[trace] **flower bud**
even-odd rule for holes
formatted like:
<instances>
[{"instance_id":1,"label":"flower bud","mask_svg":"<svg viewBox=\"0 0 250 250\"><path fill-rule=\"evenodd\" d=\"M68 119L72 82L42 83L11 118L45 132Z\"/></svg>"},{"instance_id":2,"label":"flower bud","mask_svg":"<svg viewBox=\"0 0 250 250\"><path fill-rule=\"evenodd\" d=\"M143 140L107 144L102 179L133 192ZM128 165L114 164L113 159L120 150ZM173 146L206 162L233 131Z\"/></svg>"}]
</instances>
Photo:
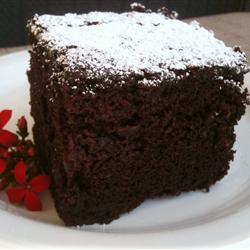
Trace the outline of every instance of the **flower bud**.
<instances>
[{"instance_id":1,"label":"flower bud","mask_svg":"<svg viewBox=\"0 0 250 250\"><path fill-rule=\"evenodd\" d=\"M11 153L7 151L5 151L2 156L2 157L6 159L11 157Z\"/></svg>"},{"instance_id":2,"label":"flower bud","mask_svg":"<svg viewBox=\"0 0 250 250\"><path fill-rule=\"evenodd\" d=\"M31 157L33 157L35 155L35 151L33 147L30 147L27 151L27 155Z\"/></svg>"},{"instance_id":3,"label":"flower bud","mask_svg":"<svg viewBox=\"0 0 250 250\"><path fill-rule=\"evenodd\" d=\"M22 116L18 121L18 128L21 130L25 129L26 127L27 129L27 122L24 116Z\"/></svg>"},{"instance_id":4,"label":"flower bud","mask_svg":"<svg viewBox=\"0 0 250 250\"><path fill-rule=\"evenodd\" d=\"M21 153L23 153L25 149L23 145L19 145L21 146L16 146L16 152Z\"/></svg>"},{"instance_id":5,"label":"flower bud","mask_svg":"<svg viewBox=\"0 0 250 250\"><path fill-rule=\"evenodd\" d=\"M24 116L22 116L19 120L18 118L18 122L17 124L18 128L20 131L22 136L26 136L28 135L27 122Z\"/></svg>"}]
</instances>

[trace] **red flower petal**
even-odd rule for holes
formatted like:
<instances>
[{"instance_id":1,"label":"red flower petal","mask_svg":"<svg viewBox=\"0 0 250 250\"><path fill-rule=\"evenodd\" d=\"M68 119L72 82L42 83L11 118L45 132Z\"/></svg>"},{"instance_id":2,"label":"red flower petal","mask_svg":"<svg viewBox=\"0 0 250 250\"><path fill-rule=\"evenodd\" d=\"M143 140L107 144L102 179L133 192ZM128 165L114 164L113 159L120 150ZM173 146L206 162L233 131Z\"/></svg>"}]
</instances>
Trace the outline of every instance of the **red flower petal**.
<instances>
[{"instance_id":1,"label":"red flower petal","mask_svg":"<svg viewBox=\"0 0 250 250\"><path fill-rule=\"evenodd\" d=\"M1 129L7 124L11 117L12 113L12 111L10 110L4 110L0 112L0 129Z\"/></svg>"},{"instance_id":2,"label":"red flower petal","mask_svg":"<svg viewBox=\"0 0 250 250\"><path fill-rule=\"evenodd\" d=\"M50 177L45 175L40 175L35 177L31 180L30 185L31 185L31 189L32 191L37 193L42 192L48 189L50 185Z\"/></svg>"},{"instance_id":3,"label":"red flower petal","mask_svg":"<svg viewBox=\"0 0 250 250\"><path fill-rule=\"evenodd\" d=\"M7 147L9 147L13 145L17 142L17 136L11 132L6 130L0 130L0 145Z\"/></svg>"},{"instance_id":4,"label":"red flower petal","mask_svg":"<svg viewBox=\"0 0 250 250\"><path fill-rule=\"evenodd\" d=\"M26 189L25 195L24 202L27 209L31 211L38 211L42 210L42 204L40 199L34 192L27 190Z\"/></svg>"},{"instance_id":5,"label":"red flower petal","mask_svg":"<svg viewBox=\"0 0 250 250\"><path fill-rule=\"evenodd\" d=\"M23 188L10 188L6 190L6 192L8 196L8 200L12 203L20 203L23 199L25 195L25 189Z\"/></svg>"},{"instance_id":6,"label":"red flower petal","mask_svg":"<svg viewBox=\"0 0 250 250\"><path fill-rule=\"evenodd\" d=\"M6 162L4 160L0 159L0 173L1 175L4 171L5 173L6 166Z\"/></svg>"},{"instance_id":7,"label":"red flower petal","mask_svg":"<svg viewBox=\"0 0 250 250\"><path fill-rule=\"evenodd\" d=\"M26 182L26 164L22 161L20 161L15 167L13 171L16 182L22 185L24 185Z\"/></svg>"}]
</instances>

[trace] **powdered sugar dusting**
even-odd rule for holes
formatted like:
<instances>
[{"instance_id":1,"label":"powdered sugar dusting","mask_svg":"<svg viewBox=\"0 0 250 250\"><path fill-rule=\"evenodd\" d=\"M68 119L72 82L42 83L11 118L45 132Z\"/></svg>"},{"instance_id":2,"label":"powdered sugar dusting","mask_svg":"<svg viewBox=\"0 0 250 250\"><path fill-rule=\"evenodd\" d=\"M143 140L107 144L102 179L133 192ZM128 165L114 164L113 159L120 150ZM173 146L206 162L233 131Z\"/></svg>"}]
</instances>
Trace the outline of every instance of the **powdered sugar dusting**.
<instances>
[{"instance_id":1,"label":"powdered sugar dusting","mask_svg":"<svg viewBox=\"0 0 250 250\"><path fill-rule=\"evenodd\" d=\"M106 75L114 75L125 76L131 73L142 75L146 73L157 73L163 78L171 78L175 77L174 71L179 70L184 70L190 67L211 67L213 66L234 68L239 73L247 71L247 64L245 55L228 47L221 41L215 38L213 33L199 26L197 22L187 24L178 20L172 20L159 13L140 13L135 11L131 12L119 14L108 12L91 12L87 14L78 15L74 14L68 14L61 16L44 15L40 16L36 15L30 23L31 31L44 43L52 50L64 50L64 54L58 57L57 61L66 65L71 69L79 66L86 69L89 77L102 77Z\"/></svg>"}]
</instances>

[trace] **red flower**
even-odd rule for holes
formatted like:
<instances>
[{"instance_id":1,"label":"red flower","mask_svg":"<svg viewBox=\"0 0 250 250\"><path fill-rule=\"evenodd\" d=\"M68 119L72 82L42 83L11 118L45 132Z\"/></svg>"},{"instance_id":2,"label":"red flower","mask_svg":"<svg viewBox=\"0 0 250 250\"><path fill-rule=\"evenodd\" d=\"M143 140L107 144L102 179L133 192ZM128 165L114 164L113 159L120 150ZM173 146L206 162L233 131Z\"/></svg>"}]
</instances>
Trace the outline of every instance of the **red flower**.
<instances>
[{"instance_id":1,"label":"red flower","mask_svg":"<svg viewBox=\"0 0 250 250\"><path fill-rule=\"evenodd\" d=\"M17 136L11 132L3 129L6 124L7 124L11 117L12 113L12 111L10 110L4 110L0 112L0 145L7 147L9 147L16 143L17 141Z\"/></svg>"},{"instance_id":2,"label":"red flower","mask_svg":"<svg viewBox=\"0 0 250 250\"><path fill-rule=\"evenodd\" d=\"M0 159L0 174L4 173L6 169L6 162L2 159Z\"/></svg>"},{"instance_id":3,"label":"red flower","mask_svg":"<svg viewBox=\"0 0 250 250\"><path fill-rule=\"evenodd\" d=\"M33 211L40 211L42 208L42 204L37 194L38 193L42 192L48 189L50 185L50 180L49 176L43 175L36 176L33 178L28 182L27 183L26 176L26 164L22 161L20 161L15 167L13 171L14 176L17 183L21 185L21 187L15 187L9 188L6 190L8 197L9 201L12 203L19 203L24 200L24 203L27 209Z\"/></svg>"}]
</instances>

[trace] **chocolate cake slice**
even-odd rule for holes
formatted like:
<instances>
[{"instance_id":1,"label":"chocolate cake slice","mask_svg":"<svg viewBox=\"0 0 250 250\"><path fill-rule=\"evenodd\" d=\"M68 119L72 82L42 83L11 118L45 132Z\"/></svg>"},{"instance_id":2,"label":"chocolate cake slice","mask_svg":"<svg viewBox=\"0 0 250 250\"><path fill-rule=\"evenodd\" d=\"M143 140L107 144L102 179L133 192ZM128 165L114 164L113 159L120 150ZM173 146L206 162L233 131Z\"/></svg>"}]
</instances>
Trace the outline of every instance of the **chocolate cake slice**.
<instances>
[{"instance_id":1,"label":"chocolate cake slice","mask_svg":"<svg viewBox=\"0 0 250 250\"><path fill-rule=\"evenodd\" d=\"M43 15L35 15L28 23L30 39L32 45L30 67L28 74L31 89L31 113L35 121L33 130L41 167L52 176L52 194L59 215L67 226L98 223L108 223L141 204L146 199L162 196L177 195L184 192L202 189L209 190L210 186L227 174L230 162L234 156L233 146L235 139L234 127L244 113L248 100L248 95L243 83L244 75L248 70L246 58L239 48L234 49L226 46L223 42L215 38L213 33L199 26L197 22L187 24L174 18L175 14L164 10L157 13L136 6L137 10L120 14L108 12L92 12L80 15L68 14L63 16Z\"/></svg>"}]
</instances>

